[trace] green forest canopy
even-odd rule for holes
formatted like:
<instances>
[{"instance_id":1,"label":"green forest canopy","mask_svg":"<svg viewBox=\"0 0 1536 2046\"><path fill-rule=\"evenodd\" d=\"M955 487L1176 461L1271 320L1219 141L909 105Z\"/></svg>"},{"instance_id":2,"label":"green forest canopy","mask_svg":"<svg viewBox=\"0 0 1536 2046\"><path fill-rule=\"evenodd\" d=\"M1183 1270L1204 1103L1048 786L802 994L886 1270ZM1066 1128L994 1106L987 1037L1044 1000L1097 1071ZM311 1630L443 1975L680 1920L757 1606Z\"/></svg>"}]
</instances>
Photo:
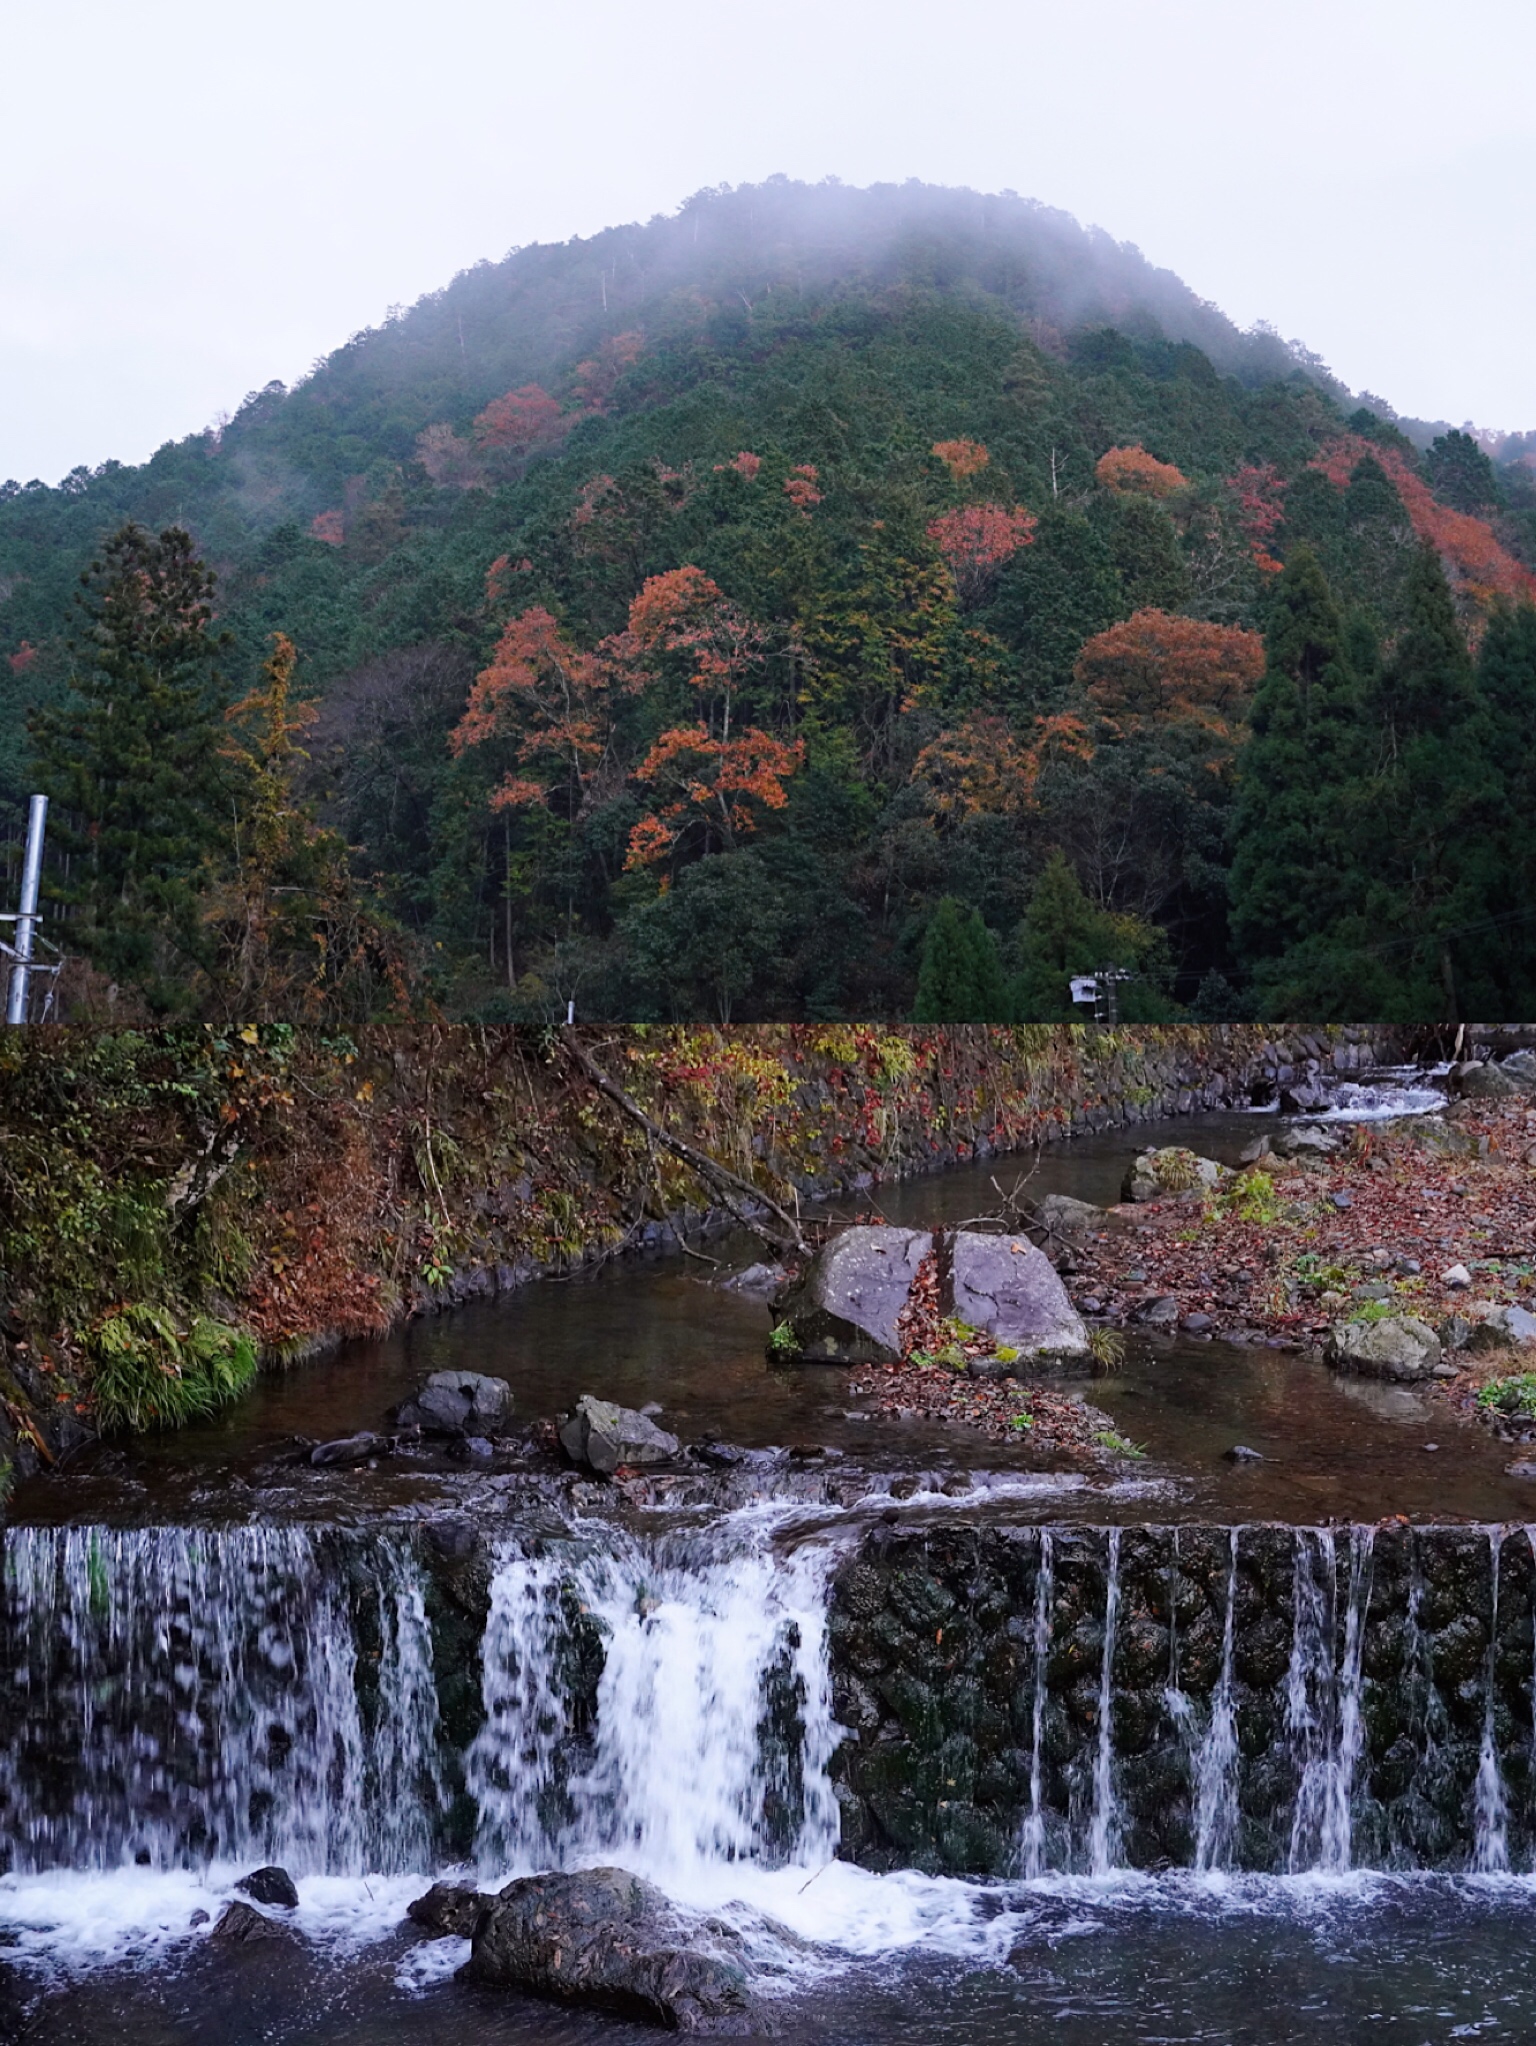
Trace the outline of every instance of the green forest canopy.
<instances>
[{"instance_id":1,"label":"green forest canopy","mask_svg":"<svg viewBox=\"0 0 1536 2046\"><path fill-rule=\"evenodd\" d=\"M1424 448L1272 334L1245 334L1136 252L1029 202L912 185L863 191L773 183L698 196L672 217L484 265L324 361L299 387L255 392L221 430L164 447L149 463L0 488L0 797L13 821L38 781L58 805L50 931L154 1009L310 1006L327 1013L430 998L455 1014L776 1017L911 1014L931 926L987 946L987 1021L1069 1015L1065 974L1125 966L1127 1015L1531 1013L1536 989L1536 795L1525 759L1536 695L1536 490L1530 468L1447 431ZM185 531L215 580L206 645L178 645L174 675L114 600L108 538L126 523ZM135 769L118 733L154 752L155 716L183 719L180 752L210 763L190 789ZM156 543L160 584L191 572L173 543ZM124 689L143 696L132 719L91 713Z\"/></svg>"}]
</instances>

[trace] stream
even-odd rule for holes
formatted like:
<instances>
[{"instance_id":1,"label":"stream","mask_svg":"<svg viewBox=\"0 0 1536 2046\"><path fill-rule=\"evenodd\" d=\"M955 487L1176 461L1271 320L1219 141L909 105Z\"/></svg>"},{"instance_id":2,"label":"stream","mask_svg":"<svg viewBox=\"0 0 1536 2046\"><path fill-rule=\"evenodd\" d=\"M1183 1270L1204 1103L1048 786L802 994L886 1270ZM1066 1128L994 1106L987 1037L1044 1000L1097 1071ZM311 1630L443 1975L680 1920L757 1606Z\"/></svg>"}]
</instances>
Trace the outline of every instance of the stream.
<instances>
[{"instance_id":1,"label":"stream","mask_svg":"<svg viewBox=\"0 0 1536 2046\"><path fill-rule=\"evenodd\" d=\"M1536 1932L1536 1571L1531 1490L1506 1474L1507 1448L1411 1390L1343 1381L1294 1352L1134 1335L1123 1368L1079 1387L1145 1454L1089 1473L948 1427L863 1414L841 1370L767 1366L767 1311L692 1261L656 1258L478 1303L261 1384L233 1412L168 1439L104 1446L17 1491L5 1543L0 1656L0 2040L302 2046L636 2040L644 2028L456 1980L469 1942L424 1937L403 1907L447 1871L491 1889L518 1872L620 1863L730 1930L788 2042L1202 2042L1531 2040L1536 1981L1512 1961ZM636 1407L653 1400L685 1441L713 1434L750 1454L720 1475L608 1488L512 1456L469 1470L434 1448L353 1471L313 1471L291 1445L380 1425L385 1409L445 1367L505 1375L526 1424L591 1391ZM1134 1146L1172 1140L1233 1163L1256 1119L1232 1114L1083 1138L1043 1153L1029 1190L1111 1202ZM843 1210L926 1227L977 1215L1025 1168L1008 1159L875 1190ZM298 1881L291 1936L242 1948L205 1936L241 1874L272 1861ZM708 1244L725 1269L751 1261L745 1240ZM1225 1461L1240 1440L1265 1461Z\"/></svg>"}]
</instances>

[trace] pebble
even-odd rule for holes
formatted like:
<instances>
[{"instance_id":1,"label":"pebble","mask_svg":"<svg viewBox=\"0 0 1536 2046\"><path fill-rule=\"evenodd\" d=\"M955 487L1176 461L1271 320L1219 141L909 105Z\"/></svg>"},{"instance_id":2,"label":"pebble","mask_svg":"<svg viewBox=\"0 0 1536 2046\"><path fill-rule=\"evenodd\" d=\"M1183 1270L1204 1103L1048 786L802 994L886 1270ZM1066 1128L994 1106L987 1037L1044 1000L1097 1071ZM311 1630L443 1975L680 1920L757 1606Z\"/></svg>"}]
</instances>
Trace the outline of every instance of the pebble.
<instances>
[{"instance_id":1,"label":"pebble","mask_svg":"<svg viewBox=\"0 0 1536 2046\"><path fill-rule=\"evenodd\" d=\"M1440 1274L1441 1283L1449 1287L1457 1289L1469 1288L1472 1283L1471 1273L1463 1263L1455 1263Z\"/></svg>"}]
</instances>

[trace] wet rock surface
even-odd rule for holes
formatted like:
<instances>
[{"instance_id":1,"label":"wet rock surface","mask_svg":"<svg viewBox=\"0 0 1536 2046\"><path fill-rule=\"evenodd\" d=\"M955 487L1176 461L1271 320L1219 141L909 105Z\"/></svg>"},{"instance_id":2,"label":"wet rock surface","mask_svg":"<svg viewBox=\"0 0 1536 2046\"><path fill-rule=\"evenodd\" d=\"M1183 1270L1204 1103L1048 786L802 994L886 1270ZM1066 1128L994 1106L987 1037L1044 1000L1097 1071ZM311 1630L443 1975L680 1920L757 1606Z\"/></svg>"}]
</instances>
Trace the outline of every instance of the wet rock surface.
<instances>
[{"instance_id":1,"label":"wet rock surface","mask_svg":"<svg viewBox=\"0 0 1536 2046\"><path fill-rule=\"evenodd\" d=\"M494 1901L493 1896L468 1886L436 1882L424 1895L413 1900L407 1907L407 1919L435 1937L472 1938L483 1914Z\"/></svg>"},{"instance_id":2,"label":"wet rock surface","mask_svg":"<svg viewBox=\"0 0 1536 2046\"><path fill-rule=\"evenodd\" d=\"M265 1866L254 1871L237 1882L235 1887L253 1900L257 1904L291 1909L298 1908L299 1898L295 1884L286 1870L277 1866Z\"/></svg>"},{"instance_id":3,"label":"wet rock surface","mask_svg":"<svg viewBox=\"0 0 1536 2046\"><path fill-rule=\"evenodd\" d=\"M424 1433L484 1437L501 1433L511 1425L514 1405L511 1388L504 1379L466 1370L447 1370L432 1374L413 1398L401 1404L395 1416L400 1426L418 1425Z\"/></svg>"},{"instance_id":4,"label":"wet rock surface","mask_svg":"<svg viewBox=\"0 0 1536 2046\"><path fill-rule=\"evenodd\" d=\"M532 1876L509 1883L487 1906L478 1921L466 1973L474 1981L518 1989L554 2001L605 2010L689 2034L738 2035L763 2029L742 1968L708 1948L700 1928L683 1923L661 1890L620 1868L599 1868L578 1873ZM710 1927L716 1947L728 1937L723 1927Z\"/></svg>"},{"instance_id":5,"label":"wet rock surface","mask_svg":"<svg viewBox=\"0 0 1536 2046\"><path fill-rule=\"evenodd\" d=\"M898 1321L921 1265L934 1247L929 1232L879 1226L853 1226L840 1232L817 1254L803 1274L773 1302L775 1327L788 1329L792 1351L801 1361L840 1364L895 1361L902 1355Z\"/></svg>"},{"instance_id":6,"label":"wet rock surface","mask_svg":"<svg viewBox=\"0 0 1536 2046\"><path fill-rule=\"evenodd\" d=\"M658 1427L648 1415L585 1394L559 1425L559 1442L571 1460L606 1476L623 1467L647 1466L670 1462L679 1456L681 1444L676 1436Z\"/></svg>"},{"instance_id":7,"label":"wet rock surface","mask_svg":"<svg viewBox=\"0 0 1536 2046\"><path fill-rule=\"evenodd\" d=\"M1412 1382L1433 1378L1443 1358L1440 1340L1425 1323L1413 1316L1396 1316L1376 1320L1340 1323L1331 1331L1325 1351L1326 1360L1335 1369L1398 1382Z\"/></svg>"},{"instance_id":8,"label":"wet rock surface","mask_svg":"<svg viewBox=\"0 0 1536 2046\"><path fill-rule=\"evenodd\" d=\"M233 1945L244 1945L289 1937L289 1929L269 1915L240 1900L232 1900L224 1908L208 1936L213 1940Z\"/></svg>"}]
</instances>

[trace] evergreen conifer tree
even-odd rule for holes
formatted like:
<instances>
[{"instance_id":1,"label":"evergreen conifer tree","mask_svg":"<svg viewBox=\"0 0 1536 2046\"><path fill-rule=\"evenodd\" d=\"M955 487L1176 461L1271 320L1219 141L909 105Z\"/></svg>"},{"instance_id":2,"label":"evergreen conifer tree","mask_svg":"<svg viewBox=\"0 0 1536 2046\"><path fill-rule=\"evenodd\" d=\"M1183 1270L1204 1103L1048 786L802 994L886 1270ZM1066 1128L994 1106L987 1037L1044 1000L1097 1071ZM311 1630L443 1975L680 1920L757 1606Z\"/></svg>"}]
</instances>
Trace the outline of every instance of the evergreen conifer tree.
<instances>
[{"instance_id":1,"label":"evergreen conifer tree","mask_svg":"<svg viewBox=\"0 0 1536 2046\"><path fill-rule=\"evenodd\" d=\"M1406 588L1406 624L1370 698L1379 725L1380 767L1367 789L1370 886L1364 902L1374 949L1390 968L1391 988L1381 1012L1390 1020L1459 1020L1459 976L1476 966L1477 947L1483 942L1491 880L1489 832L1499 812L1500 780L1493 761L1491 735L1468 649L1438 555L1427 545L1414 556Z\"/></svg>"},{"instance_id":2,"label":"evergreen conifer tree","mask_svg":"<svg viewBox=\"0 0 1536 2046\"><path fill-rule=\"evenodd\" d=\"M1344 927L1361 913L1366 879L1359 858L1364 780L1370 766L1360 683L1350 656L1350 634L1312 548L1297 544L1277 585L1266 641L1267 664L1251 710L1251 736L1240 757L1234 855L1230 878L1231 926L1239 959L1253 975L1260 1014L1321 1014L1338 996L1336 980L1352 942Z\"/></svg>"},{"instance_id":3,"label":"evergreen conifer tree","mask_svg":"<svg viewBox=\"0 0 1536 2046\"><path fill-rule=\"evenodd\" d=\"M1480 650L1478 674L1490 756L1501 774L1502 793L1482 843L1486 868L1486 912L1492 921L1465 946L1478 963L1466 993L1478 1012L1525 1017L1536 1014L1536 746L1536 606L1499 609L1491 619Z\"/></svg>"},{"instance_id":4,"label":"evergreen conifer tree","mask_svg":"<svg viewBox=\"0 0 1536 2046\"><path fill-rule=\"evenodd\" d=\"M39 711L30 724L41 787L54 799L53 841L72 855L69 883L60 895L78 912L67 924L66 941L117 980L133 984L154 1011L185 1009L194 998L196 973L209 948L198 910L205 861L223 835L220 680L214 664L225 637L212 631L214 577L199 560L188 532L174 526L156 536L131 521L113 534L82 579L84 628L73 644L72 696L58 709Z\"/></svg>"},{"instance_id":5,"label":"evergreen conifer tree","mask_svg":"<svg viewBox=\"0 0 1536 2046\"><path fill-rule=\"evenodd\" d=\"M1016 1020L1033 1022L1081 1020L1083 1012L1071 1003L1070 978L1113 966L1136 976L1117 988L1117 1008L1124 1021L1164 1021L1177 1013L1165 994L1170 976L1165 933L1135 918L1099 908L1090 901L1066 855L1057 848L1040 874L1015 940L1017 968L1013 983L1012 1006Z\"/></svg>"},{"instance_id":6,"label":"evergreen conifer tree","mask_svg":"<svg viewBox=\"0 0 1536 2046\"><path fill-rule=\"evenodd\" d=\"M939 902L926 931L912 1021L919 1023L996 1023L1008 1020L1008 993L995 941L977 910L948 895Z\"/></svg>"}]
</instances>

